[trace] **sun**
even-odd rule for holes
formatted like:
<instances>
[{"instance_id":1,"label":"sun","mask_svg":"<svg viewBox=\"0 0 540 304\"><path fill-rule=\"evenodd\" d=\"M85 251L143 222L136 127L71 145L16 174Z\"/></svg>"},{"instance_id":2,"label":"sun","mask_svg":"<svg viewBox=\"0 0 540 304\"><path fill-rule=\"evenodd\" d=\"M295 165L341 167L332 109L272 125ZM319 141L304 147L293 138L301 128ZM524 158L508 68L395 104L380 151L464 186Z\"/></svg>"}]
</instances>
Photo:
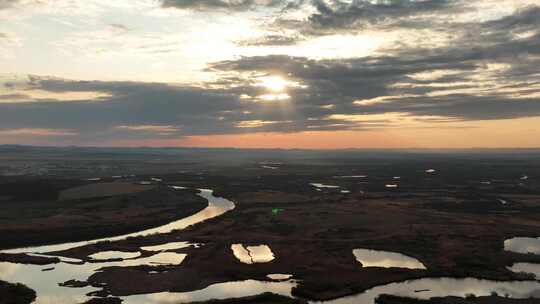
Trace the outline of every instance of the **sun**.
<instances>
[{"instance_id":1,"label":"sun","mask_svg":"<svg viewBox=\"0 0 540 304\"><path fill-rule=\"evenodd\" d=\"M287 87L288 83L289 82L279 76L267 76L269 77L265 77L261 78L261 80L260 85L268 89L269 90L277 92L282 92Z\"/></svg>"}]
</instances>

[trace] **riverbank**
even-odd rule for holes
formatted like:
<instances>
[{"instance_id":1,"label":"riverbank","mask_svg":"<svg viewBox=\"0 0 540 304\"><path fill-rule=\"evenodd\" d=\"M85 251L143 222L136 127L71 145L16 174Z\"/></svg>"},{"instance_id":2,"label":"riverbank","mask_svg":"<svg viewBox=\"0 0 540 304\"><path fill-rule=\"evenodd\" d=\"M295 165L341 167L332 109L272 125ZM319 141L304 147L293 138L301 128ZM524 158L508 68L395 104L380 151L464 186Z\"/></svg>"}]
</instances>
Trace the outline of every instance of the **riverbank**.
<instances>
[{"instance_id":1,"label":"riverbank","mask_svg":"<svg viewBox=\"0 0 540 304\"><path fill-rule=\"evenodd\" d=\"M0 241L0 250L31 246L70 242L114 236L147 229L165 224L198 212L207 206L207 202L192 191L176 190L164 185L158 185L153 188L142 192L86 199L64 200L29 201L13 199L2 201L3 215L0 219Z\"/></svg>"},{"instance_id":2,"label":"riverbank","mask_svg":"<svg viewBox=\"0 0 540 304\"><path fill-rule=\"evenodd\" d=\"M36 297L36 293L31 289L21 284L17 284L0 281L0 304L29 304L33 302Z\"/></svg>"}]
</instances>

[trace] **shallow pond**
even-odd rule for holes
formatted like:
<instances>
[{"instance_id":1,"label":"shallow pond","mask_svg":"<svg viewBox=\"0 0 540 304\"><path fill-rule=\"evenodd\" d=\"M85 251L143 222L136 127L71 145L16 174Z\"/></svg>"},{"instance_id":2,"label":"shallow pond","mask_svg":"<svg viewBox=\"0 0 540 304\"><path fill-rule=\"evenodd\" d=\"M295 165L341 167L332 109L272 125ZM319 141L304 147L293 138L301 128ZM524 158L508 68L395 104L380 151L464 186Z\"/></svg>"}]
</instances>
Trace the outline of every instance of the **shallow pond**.
<instances>
[{"instance_id":1,"label":"shallow pond","mask_svg":"<svg viewBox=\"0 0 540 304\"><path fill-rule=\"evenodd\" d=\"M89 257L94 260L100 260L119 259L128 259L135 258L141 255L140 252L132 252L112 251L103 251L105 252L100 252L90 255Z\"/></svg>"},{"instance_id":2,"label":"shallow pond","mask_svg":"<svg viewBox=\"0 0 540 304\"><path fill-rule=\"evenodd\" d=\"M319 189L325 189L323 188L332 189L336 189L341 187L339 186L334 185L330 185L319 183L311 183L309 184Z\"/></svg>"},{"instance_id":3,"label":"shallow pond","mask_svg":"<svg viewBox=\"0 0 540 304\"><path fill-rule=\"evenodd\" d=\"M427 269L420 261L416 259L399 253L366 249L354 249L353 253L357 261L361 263L363 267L379 267L390 268L394 267L414 269Z\"/></svg>"},{"instance_id":4,"label":"shallow pond","mask_svg":"<svg viewBox=\"0 0 540 304\"><path fill-rule=\"evenodd\" d=\"M245 246L241 244L234 244L230 246L234 255L237 259L243 263L247 264L262 263L266 263L271 261L275 259L274 255L270 248L266 245L252 246Z\"/></svg>"},{"instance_id":5,"label":"shallow pond","mask_svg":"<svg viewBox=\"0 0 540 304\"><path fill-rule=\"evenodd\" d=\"M508 269L514 272L519 273L523 272L525 273L529 273L534 275L536 279L540 279L540 264L528 263L516 263L509 267Z\"/></svg>"},{"instance_id":6,"label":"shallow pond","mask_svg":"<svg viewBox=\"0 0 540 304\"><path fill-rule=\"evenodd\" d=\"M527 254L528 253L536 254L540 254L540 238L520 237L516 237L514 238L508 239L504 241L504 250L508 251Z\"/></svg>"},{"instance_id":7,"label":"shallow pond","mask_svg":"<svg viewBox=\"0 0 540 304\"><path fill-rule=\"evenodd\" d=\"M280 281L283 280L287 280L293 277L293 275L289 274L268 274L267 277L272 280Z\"/></svg>"}]
</instances>

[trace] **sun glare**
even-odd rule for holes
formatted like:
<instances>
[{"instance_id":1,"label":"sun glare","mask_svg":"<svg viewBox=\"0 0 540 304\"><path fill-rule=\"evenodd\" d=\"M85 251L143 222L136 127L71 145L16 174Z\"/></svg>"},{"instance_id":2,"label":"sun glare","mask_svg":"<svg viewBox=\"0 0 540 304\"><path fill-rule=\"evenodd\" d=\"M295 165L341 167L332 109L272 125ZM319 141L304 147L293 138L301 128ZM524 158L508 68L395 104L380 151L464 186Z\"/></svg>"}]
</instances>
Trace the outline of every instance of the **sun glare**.
<instances>
[{"instance_id":1,"label":"sun glare","mask_svg":"<svg viewBox=\"0 0 540 304\"><path fill-rule=\"evenodd\" d=\"M286 80L279 76L271 76L262 78L261 79L260 85L272 91L279 92L283 91L283 90L287 87L288 83Z\"/></svg>"}]
</instances>

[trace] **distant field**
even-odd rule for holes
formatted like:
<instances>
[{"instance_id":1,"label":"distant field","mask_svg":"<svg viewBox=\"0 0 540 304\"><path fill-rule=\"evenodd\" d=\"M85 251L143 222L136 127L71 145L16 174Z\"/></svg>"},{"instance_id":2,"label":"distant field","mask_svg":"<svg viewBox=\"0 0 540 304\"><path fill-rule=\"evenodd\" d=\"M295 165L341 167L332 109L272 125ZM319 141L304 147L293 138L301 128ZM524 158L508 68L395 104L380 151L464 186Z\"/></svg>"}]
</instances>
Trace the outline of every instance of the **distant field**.
<instances>
[{"instance_id":1,"label":"distant field","mask_svg":"<svg viewBox=\"0 0 540 304\"><path fill-rule=\"evenodd\" d=\"M139 185L131 183L125 182L111 182L109 183L102 183L92 184L71 188L60 192L59 199L60 200L85 199L90 198L111 196L136 193L156 188L152 185Z\"/></svg>"}]
</instances>

